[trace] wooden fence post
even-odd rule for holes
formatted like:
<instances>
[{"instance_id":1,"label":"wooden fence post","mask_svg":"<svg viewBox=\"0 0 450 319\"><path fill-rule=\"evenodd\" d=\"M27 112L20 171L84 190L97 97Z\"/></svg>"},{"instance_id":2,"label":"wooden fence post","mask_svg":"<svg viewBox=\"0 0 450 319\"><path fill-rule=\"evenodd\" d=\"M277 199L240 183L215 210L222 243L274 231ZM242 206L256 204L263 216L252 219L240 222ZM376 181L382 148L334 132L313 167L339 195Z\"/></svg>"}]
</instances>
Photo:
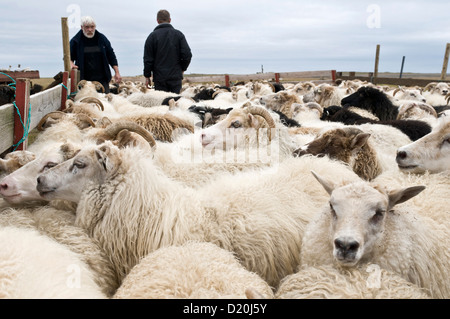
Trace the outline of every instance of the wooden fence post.
<instances>
[{"instance_id":1,"label":"wooden fence post","mask_svg":"<svg viewBox=\"0 0 450 319\"><path fill-rule=\"evenodd\" d=\"M278 83L280 82L280 73L275 73L275 82Z\"/></svg>"},{"instance_id":2,"label":"wooden fence post","mask_svg":"<svg viewBox=\"0 0 450 319\"><path fill-rule=\"evenodd\" d=\"M76 69L72 69L70 73L71 84L70 88L70 92L73 93L77 91L77 87L79 80L78 81L79 75L79 71Z\"/></svg>"},{"instance_id":3,"label":"wooden fence post","mask_svg":"<svg viewBox=\"0 0 450 319\"><path fill-rule=\"evenodd\" d=\"M450 51L450 43L447 43L446 47L446 51L445 52L443 65L441 75L441 80L444 81L446 76L448 64Z\"/></svg>"},{"instance_id":4,"label":"wooden fence post","mask_svg":"<svg viewBox=\"0 0 450 319\"><path fill-rule=\"evenodd\" d=\"M63 50L64 70L65 71L69 72L71 70L70 55L70 46L69 33L68 24L67 22L68 18L66 17L62 17L61 20L62 34Z\"/></svg>"},{"instance_id":5,"label":"wooden fence post","mask_svg":"<svg viewBox=\"0 0 450 319\"><path fill-rule=\"evenodd\" d=\"M380 46L381 45L377 44L376 51L375 63L374 72L374 78L377 78L378 76L378 72L379 58L380 50Z\"/></svg>"},{"instance_id":6,"label":"wooden fence post","mask_svg":"<svg viewBox=\"0 0 450 319\"><path fill-rule=\"evenodd\" d=\"M229 87L230 85L230 78L228 74L226 74L225 77L225 86Z\"/></svg>"},{"instance_id":7,"label":"wooden fence post","mask_svg":"<svg viewBox=\"0 0 450 319\"><path fill-rule=\"evenodd\" d=\"M61 105L60 110L62 111L66 109L66 103L68 95L68 86L67 88L69 76L69 72L65 71L66 72L63 72L62 86L61 97Z\"/></svg>"},{"instance_id":8,"label":"wooden fence post","mask_svg":"<svg viewBox=\"0 0 450 319\"><path fill-rule=\"evenodd\" d=\"M17 108L14 113L14 126L13 143L14 145L19 144L14 150L27 150L28 136L22 142L21 141L25 136L26 131L27 133L28 116L30 104L30 81L24 78L20 78L16 80L15 104Z\"/></svg>"},{"instance_id":9,"label":"wooden fence post","mask_svg":"<svg viewBox=\"0 0 450 319\"><path fill-rule=\"evenodd\" d=\"M332 81L336 81L336 70L331 70L331 73Z\"/></svg>"}]
</instances>

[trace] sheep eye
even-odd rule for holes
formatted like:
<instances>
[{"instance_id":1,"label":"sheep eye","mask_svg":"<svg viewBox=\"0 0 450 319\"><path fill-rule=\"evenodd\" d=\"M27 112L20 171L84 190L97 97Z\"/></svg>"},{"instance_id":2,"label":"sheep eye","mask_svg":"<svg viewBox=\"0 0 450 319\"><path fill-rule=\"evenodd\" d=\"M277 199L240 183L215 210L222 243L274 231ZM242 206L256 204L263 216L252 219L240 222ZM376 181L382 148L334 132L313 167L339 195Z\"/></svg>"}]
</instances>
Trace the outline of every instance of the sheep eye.
<instances>
[{"instance_id":1,"label":"sheep eye","mask_svg":"<svg viewBox=\"0 0 450 319\"><path fill-rule=\"evenodd\" d=\"M371 222L375 224L381 221L384 215L385 210L377 209L375 213L371 219Z\"/></svg>"},{"instance_id":2,"label":"sheep eye","mask_svg":"<svg viewBox=\"0 0 450 319\"><path fill-rule=\"evenodd\" d=\"M447 142L447 144L450 144L450 137L449 137L445 139L444 139L443 144L444 146Z\"/></svg>"},{"instance_id":3,"label":"sheep eye","mask_svg":"<svg viewBox=\"0 0 450 319\"><path fill-rule=\"evenodd\" d=\"M57 165L57 163L49 162L43 167L42 171L44 171L53 167Z\"/></svg>"},{"instance_id":4,"label":"sheep eye","mask_svg":"<svg viewBox=\"0 0 450 319\"><path fill-rule=\"evenodd\" d=\"M239 122L241 121L235 120L237 121L233 121L230 126L230 128L238 128L242 126L243 125Z\"/></svg>"},{"instance_id":5,"label":"sheep eye","mask_svg":"<svg viewBox=\"0 0 450 319\"><path fill-rule=\"evenodd\" d=\"M73 167L74 169L75 167L79 169L83 169L86 165L85 163L81 162L74 162Z\"/></svg>"}]
</instances>

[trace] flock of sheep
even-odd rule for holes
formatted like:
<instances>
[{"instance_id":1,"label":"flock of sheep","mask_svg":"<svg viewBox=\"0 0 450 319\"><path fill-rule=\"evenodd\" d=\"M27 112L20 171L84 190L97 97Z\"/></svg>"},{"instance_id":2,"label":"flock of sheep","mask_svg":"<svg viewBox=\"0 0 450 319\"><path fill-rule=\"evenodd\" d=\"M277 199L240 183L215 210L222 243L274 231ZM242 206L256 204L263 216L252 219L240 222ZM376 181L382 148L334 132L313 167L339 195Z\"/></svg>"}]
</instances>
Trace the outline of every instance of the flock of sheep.
<instances>
[{"instance_id":1,"label":"flock of sheep","mask_svg":"<svg viewBox=\"0 0 450 319\"><path fill-rule=\"evenodd\" d=\"M145 88L140 82L112 83L108 95L97 82L81 81L73 100L67 100L66 110L48 113L37 126L39 133L27 151L14 151L0 159L0 298L264 298L268 299L305 298L450 298L450 216L447 203L450 193L450 134L449 87L445 82L431 83L425 87L383 87L356 80L321 84L308 81L281 84L262 81L237 82L232 86L185 84L180 95Z\"/></svg>"}]
</instances>

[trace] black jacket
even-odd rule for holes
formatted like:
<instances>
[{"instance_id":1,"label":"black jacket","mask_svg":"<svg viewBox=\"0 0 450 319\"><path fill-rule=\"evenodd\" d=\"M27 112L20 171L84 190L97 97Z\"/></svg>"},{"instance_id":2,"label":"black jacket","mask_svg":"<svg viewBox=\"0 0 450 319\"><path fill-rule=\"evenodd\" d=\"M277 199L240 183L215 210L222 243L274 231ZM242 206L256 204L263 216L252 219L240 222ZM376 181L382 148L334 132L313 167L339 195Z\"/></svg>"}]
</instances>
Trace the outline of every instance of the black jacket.
<instances>
[{"instance_id":1,"label":"black jacket","mask_svg":"<svg viewBox=\"0 0 450 319\"><path fill-rule=\"evenodd\" d=\"M144 48L144 71L143 73L145 77L151 77L153 74L153 81L176 80L181 80L183 77L182 72L187 70L191 60L192 56L190 48L182 32L175 29L170 23L162 23L157 26L151 34L147 37Z\"/></svg>"},{"instance_id":2,"label":"black jacket","mask_svg":"<svg viewBox=\"0 0 450 319\"><path fill-rule=\"evenodd\" d=\"M103 67L107 78L105 82L109 82L112 77L111 72L109 66L114 67L112 66L118 65L117 59L114 51L109 40L106 37L106 36L96 30L95 32L98 33L99 39L99 46L103 56ZM84 74L84 45L82 40L83 34L81 29L70 41L70 50L71 60L79 67L80 73L80 79L85 79Z\"/></svg>"}]
</instances>

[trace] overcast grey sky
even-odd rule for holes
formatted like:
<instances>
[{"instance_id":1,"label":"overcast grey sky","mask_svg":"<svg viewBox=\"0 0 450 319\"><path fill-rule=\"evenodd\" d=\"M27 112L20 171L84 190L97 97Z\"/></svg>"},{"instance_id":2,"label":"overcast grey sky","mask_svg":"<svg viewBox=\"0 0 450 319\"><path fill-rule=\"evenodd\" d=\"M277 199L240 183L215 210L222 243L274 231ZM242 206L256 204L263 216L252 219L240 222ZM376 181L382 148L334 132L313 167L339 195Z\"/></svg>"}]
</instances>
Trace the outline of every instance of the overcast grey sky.
<instances>
[{"instance_id":1,"label":"overcast grey sky","mask_svg":"<svg viewBox=\"0 0 450 319\"><path fill-rule=\"evenodd\" d=\"M449 20L450 0L396 0L386 1L342 0L338 1L240 0L215 1L211 0L170 0L158 1L110 0L106 1L84 0L60 1L0 0L2 16L0 20L0 69L9 67L39 69L41 77L52 77L64 68L61 26L61 17L68 17L70 38L79 30L79 16L92 15L96 21L98 30L106 35L111 42L117 56L122 76L142 75L143 66L142 59L144 42L148 35L156 26L156 12L160 9L167 9L171 12L173 26L185 34L193 54L193 59L186 73L228 74L243 74L260 72L262 64L265 72L285 72L325 70L373 72L376 46L381 44L379 72L399 72L403 55L405 59L404 72L441 73L446 44L450 41L450 25Z\"/></svg>"}]
</instances>

